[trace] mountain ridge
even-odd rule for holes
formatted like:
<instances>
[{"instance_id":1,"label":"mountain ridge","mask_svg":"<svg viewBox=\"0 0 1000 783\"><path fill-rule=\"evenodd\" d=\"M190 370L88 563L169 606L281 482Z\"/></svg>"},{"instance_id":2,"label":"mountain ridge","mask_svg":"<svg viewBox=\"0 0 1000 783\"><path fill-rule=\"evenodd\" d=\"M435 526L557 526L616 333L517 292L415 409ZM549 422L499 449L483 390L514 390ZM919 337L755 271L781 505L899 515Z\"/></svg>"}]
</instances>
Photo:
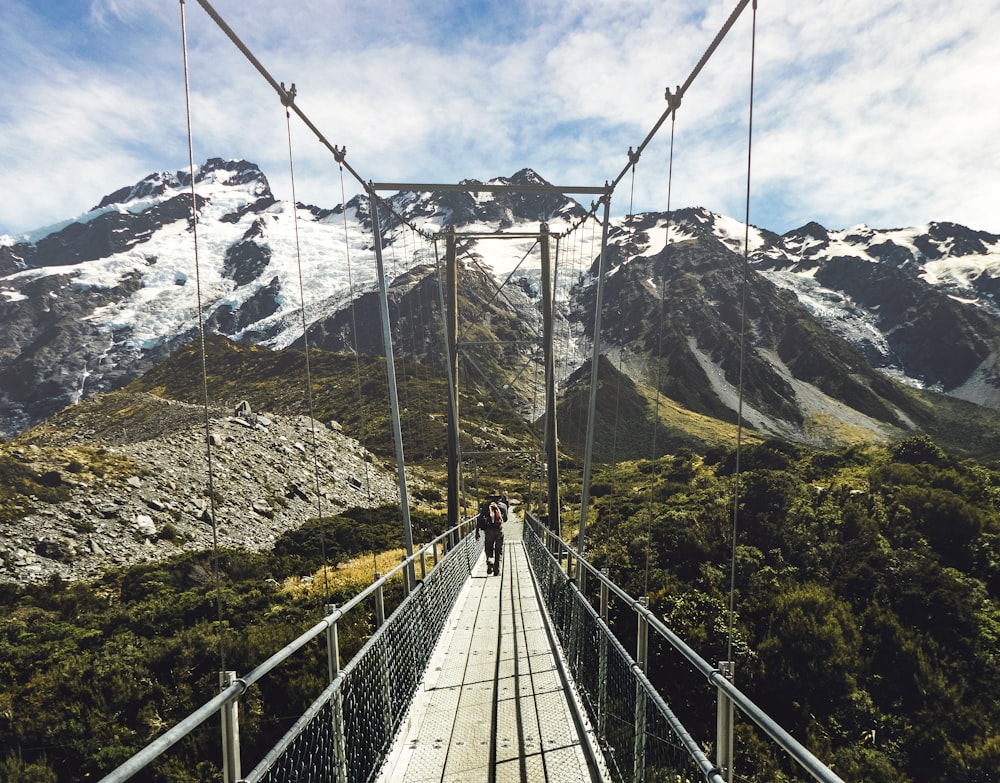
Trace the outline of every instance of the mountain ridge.
<instances>
[{"instance_id":1,"label":"mountain ridge","mask_svg":"<svg viewBox=\"0 0 1000 783\"><path fill-rule=\"evenodd\" d=\"M641 213L611 220L601 344L640 385L702 414L733 422L741 399L748 423L765 434L822 444L811 421L815 415L885 440L927 425L923 406L910 392L939 392L980 405L987 421L1000 406L1000 237L947 222L907 229L828 229L813 222L780 236L696 206L665 213ZM0 433L9 437L71 403L124 385L197 335L199 312L209 330L234 340L276 348L302 345L303 323L317 348L378 353L371 220L367 199L358 195L330 209L275 200L265 175L253 162L212 158L195 171L201 253L194 250L190 221L190 175L160 172L108 194L76 221L38 237L0 239L0 321L6 328L0 347ZM537 253L530 239L492 240L503 233L531 235L545 221L564 248L555 258L564 282L556 284L556 329L561 355L558 383L566 389L591 352L598 243L569 229L587 213L575 200L556 195L449 191L442 193L397 193L379 210L395 335L409 338L413 357L443 368L435 274L442 260L427 236L458 226L462 308L484 339L466 348L469 382L531 378L524 370L538 360L513 345L541 323ZM507 403L530 420L538 417L534 381L509 385ZM546 184L536 172L524 169L494 184ZM746 323L740 323L743 272L749 275ZM747 354L740 360L740 332L747 329ZM420 239L402 221L425 232ZM740 361L747 375L740 391Z\"/></svg>"}]
</instances>

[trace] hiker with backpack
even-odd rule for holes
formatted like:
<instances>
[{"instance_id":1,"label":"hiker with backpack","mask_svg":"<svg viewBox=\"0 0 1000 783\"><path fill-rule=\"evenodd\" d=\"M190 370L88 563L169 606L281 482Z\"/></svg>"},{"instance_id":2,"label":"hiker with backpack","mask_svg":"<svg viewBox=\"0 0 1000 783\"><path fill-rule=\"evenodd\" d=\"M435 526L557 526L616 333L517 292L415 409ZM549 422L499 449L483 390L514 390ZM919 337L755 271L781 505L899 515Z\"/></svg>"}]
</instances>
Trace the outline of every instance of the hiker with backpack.
<instances>
[{"instance_id":1,"label":"hiker with backpack","mask_svg":"<svg viewBox=\"0 0 1000 783\"><path fill-rule=\"evenodd\" d=\"M495 494L481 505L477 520L476 539L480 539L480 531L485 532L485 549L487 561L487 575L500 575L503 549L503 542L502 523L507 520L508 505L504 496Z\"/></svg>"}]
</instances>

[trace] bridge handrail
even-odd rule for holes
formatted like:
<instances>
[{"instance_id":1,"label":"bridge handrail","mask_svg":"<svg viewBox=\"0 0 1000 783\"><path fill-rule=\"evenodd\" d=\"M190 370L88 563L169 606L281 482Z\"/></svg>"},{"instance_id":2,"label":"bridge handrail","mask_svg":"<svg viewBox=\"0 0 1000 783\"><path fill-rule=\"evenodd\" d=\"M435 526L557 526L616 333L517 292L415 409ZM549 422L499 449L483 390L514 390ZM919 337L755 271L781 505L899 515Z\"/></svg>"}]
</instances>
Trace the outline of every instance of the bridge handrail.
<instances>
[{"instance_id":1,"label":"bridge handrail","mask_svg":"<svg viewBox=\"0 0 1000 783\"><path fill-rule=\"evenodd\" d=\"M411 555L402 559L400 563L341 606L337 607L317 623L242 677L236 679L228 686L101 779L98 783L123 783L236 699L243 695L253 685L283 663L297 651L324 633L341 618L357 606L373 597L398 574L411 566L430 550L434 552L445 542L456 542L468 533L475 521L473 517L464 520L422 546ZM366 650L364 645L345 667L345 671Z\"/></svg>"},{"instance_id":2,"label":"bridge handrail","mask_svg":"<svg viewBox=\"0 0 1000 783\"><path fill-rule=\"evenodd\" d=\"M575 561L578 569L582 568L642 617L647 624L673 647L699 672L706 677L709 683L728 698L806 771L816 780L822 783L845 783L836 774L734 685L718 667L713 666L696 652L647 607L616 584L612 580L579 554L575 548L546 527L534 515L525 512L525 519L530 522L532 530L551 550L553 544ZM642 686L653 694L652 686L644 682ZM573 590L580 591L576 584L569 577ZM589 600L581 593L584 602L590 607Z\"/></svg>"},{"instance_id":3,"label":"bridge handrail","mask_svg":"<svg viewBox=\"0 0 1000 783\"><path fill-rule=\"evenodd\" d=\"M594 620L599 625L611 644L622 657L632 661L631 669L633 674L656 707L666 719L677 737L710 783L726 783L715 766L680 721L638 664L632 658L621 642L599 616L597 612L572 580L567 585Z\"/></svg>"}]
</instances>

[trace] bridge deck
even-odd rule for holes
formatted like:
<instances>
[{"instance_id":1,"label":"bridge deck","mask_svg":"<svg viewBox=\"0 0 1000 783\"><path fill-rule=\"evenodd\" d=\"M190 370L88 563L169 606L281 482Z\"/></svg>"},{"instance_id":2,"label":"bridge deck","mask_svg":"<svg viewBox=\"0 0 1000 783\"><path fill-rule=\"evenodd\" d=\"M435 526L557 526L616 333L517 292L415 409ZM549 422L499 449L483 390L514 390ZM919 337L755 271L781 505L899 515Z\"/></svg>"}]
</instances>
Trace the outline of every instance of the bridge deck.
<instances>
[{"instance_id":1,"label":"bridge deck","mask_svg":"<svg viewBox=\"0 0 1000 783\"><path fill-rule=\"evenodd\" d=\"M386 783L459 783L522 781L580 782L600 779L587 764L587 747L571 707L572 689L563 682L522 542L520 521L513 516L505 526L504 566L500 577L487 576L485 557L481 557L455 607L433 656L406 722L381 778Z\"/></svg>"}]
</instances>

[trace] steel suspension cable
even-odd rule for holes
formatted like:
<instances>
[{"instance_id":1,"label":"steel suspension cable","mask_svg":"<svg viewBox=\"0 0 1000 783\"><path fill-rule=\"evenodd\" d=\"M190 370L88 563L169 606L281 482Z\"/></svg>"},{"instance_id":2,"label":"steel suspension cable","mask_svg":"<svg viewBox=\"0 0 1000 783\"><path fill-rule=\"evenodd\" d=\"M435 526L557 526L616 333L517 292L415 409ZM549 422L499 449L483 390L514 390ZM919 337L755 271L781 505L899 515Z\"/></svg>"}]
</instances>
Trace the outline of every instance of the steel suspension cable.
<instances>
[{"instance_id":1,"label":"steel suspension cable","mask_svg":"<svg viewBox=\"0 0 1000 783\"><path fill-rule=\"evenodd\" d=\"M662 356L665 310L667 271L665 267L660 281L658 330L654 381L655 393L651 457L655 465L658 458L657 444L660 421ZM666 213L666 220L663 257L665 266L667 262L672 216L671 210L672 190L672 181L676 112L672 110L668 166ZM659 475L655 469L653 473L654 479L650 491L650 502L652 502L653 487ZM675 111L679 102L679 97L669 98ZM648 551L647 553L647 581L643 590L648 593ZM647 548L651 545L647 538Z\"/></svg>"},{"instance_id":2,"label":"steel suspension cable","mask_svg":"<svg viewBox=\"0 0 1000 783\"><path fill-rule=\"evenodd\" d=\"M642 142L634 151L630 148L628 153L629 161L619 174L612 182L610 188L614 190L656 134L669 115L673 114L684 95L723 40L749 2L751 0L740 0L728 18L683 84L678 86L676 94L677 102L670 101L670 94L667 90L668 106Z\"/></svg>"},{"instance_id":3,"label":"steel suspension cable","mask_svg":"<svg viewBox=\"0 0 1000 783\"><path fill-rule=\"evenodd\" d=\"M357 326L355 296L347 210L346 191L343 173L344 165L340 164L340 175L341 201L347 272L350 303L351 335L354 342L355 376L357 388L359 417L361 421L361 445L367 452L367 429L365 425L366 419L364 412L360 364L360 351ZM370 468L367 460L364 460L365 468L365 485L366 497L370 503L372 498Z\"/></svg>"},{"instance_id":4,"label":"steel suspension cable","mask_svg":"<svg viewBox=\"0 0 1000 783\"><path fill-rule=\"evenodd\" d=\"M330 594L329 575L329 565L325 540L325 527L323 517L322 495L319 476L320 472L318 442L316 427L313 380L312 376L304 284L295 179L290 113L290 104L283 101L285 108L291 194L296 259L300 300L300 306L306 379L306 390L310 435L313 456L314 490L320 530L320 540L323 569L324 604L329 603ZM294 86L290 94L290 99L294 99Z\"/></svg>"},{"instance_id":5,"label":"steel suspension cable","mask_svg":"<svg viewBox=\"0 0 1000 783\"><path fill-rule=\"evenodd\" d=\"M321 143L330 150L341 165L347 168L360 184L364 185L365 181L344 159L344 148L339 148L331 144L302 111L294 103L294 83L287 91L283 83L276 81L250 50L222 18L207 0L196 0L202 7L265 79L277 93L282 102L297 114L300 118L313 132Z\"/></svg>"},{"instance_id":6,"label":"steel suspension cable","mask_svg":"<svg viewBox=\"0 0 1000 783\"><path fill-rule=\"evenodd\" d=\"M747 291L749 284L749 242L751 178L754 88L755 70L756 23L757 0L753 0L751 41L750 77L746 182L746 199L744 245L743 250L740 335L739 355L737 441L735 458L734 491L732 510L731 542L730 585L727 631L727 660L732 661L735 608L736 555L739 514L741 456L743 424L744 374L746 334L746 313Z\"/></svg>"},{"instance_id":7,"label":"steel suspension cable","mask_svg":"<svg viewBox=\"0 0 1000 783\"><path fill-rule=\"evenodd\" d=\"M646 518L644 556L643 583L642 596L649 596L649 580L651 549L651 534L656 473L655 469L651 474L651 479L646 501ZM623 335L619 351L618 374L616 383L615 423L613 444L612 469L616 464L617 457L616 453L622 378L624 374L624 356L625 344L623 323L622 327ZM629 218L630 246L635 247L635 216L634 211L635 173L637 157L636 156L631 167L630 197L628 217ZM657 457L654 438L652 451L650 457L652 463L655 467Z\"/></svg>"},{"instance_id":8,"label":"steel suspension cable","mask_svg":"<svg viewBox=\"0 0 1000 783\"><path fill-rule=\"evenodd\" d=\"M612 449L612 469L614 469L617 463L618 432L620 420L621 379L622 379L624 350L626 333L626 319L621 319L619 323L621 333L618 357L618 375L615 386L616 390L615 405L615 424L613 428ZM632 173L630 187L628 218L629 241L627 247L635 247L635 217L633 213L634 207L635 179L635 165L631 167Z\"/></svg>"},{"instance_id":9,"label":"steel suspension cable","mask_svg":"<svg viewBox=\"0 0 1000 783\"><path fill-rule=\"evenodd\" d=\"M349 230L347 218L347 204L344 174L345 164L341 156L338 160L340 176L341 202L350 305L351 333L353 344L358 411L360 421L361 443L363 449L367 452L368 435L363 396L363 389L361 377L360 358L361 352L357 327L355 291L351 255ZM366 498L370 505L372 500L371 479L371 471L368 460L364 458L364 482ZM378 573L377 554L373 531L369 529L369 541L371 545L373 568L373 575Z\"/></svg>"},{"instance_id":10,"label":"steel suspension cable","mask_svg":"<svg viewBox=\"0 0 1000 783\"><path fill-rule=\"evenodd\" d=\"M199 338L201 361L202 389L206 453L208 506L212 533L212 570L216 596L216 606L219 631L219 647L220 671L226 671L224 636L224 616L218 546L218 537L211 430L209 410L209 398L205 327L202 298L198 233L198 208L196 191L189 67L186 24L185 0L180 0L180 14L183 60L187 138L191 195L192 228Z\"/></svg>"},{"instance_id":11,"label":"steel suspension cable","mask_svg":"<svg viewBox=\"0 0 1000 783\"><path fill-rule=\"evenodd\" d=\"M357 181L369 192L369 184L346 160L346 147L338 147L330 142L301 109L294 102L295 84L286 90L283 82L277 81L229 26L207 0L196 0L205 11L277 93L280 99L289 106L315 135L319 142L331 152L342 168L346 168ZM750 0L740 0L683 84L678 86L677 95L682 98L736 21ZM635 151L629 150L629 162L612 182L606 184L608 191L605 197L609 197L627 173L634 160L638 158L656 134L666 119L674 110L675 106L671 103ZM417 226L397 212L391 203L372 193L373 198L385 206L389 213L418 232L424 234ZM564 232L569 234L585 222L585 217ZM594 202L590 214L595 216L600 202Z\"/></svg>"},{"instance_id":12,"label":"steel suspension cable","mask_svg":"<svg viewBox=\"0 0 1000 783\"><path fill-rule=\"evenodd\" d=\"M222 18L208 0L196 0L216 24L277 93L281 101L293 111L314 134L319 142L331 152L342 169L346 168L355 179L367 190L368 183L346 160L346 146L338 147L331 143L294 101L296 90L294 82L289 88L275 79L234 31ZM419 229L396 211L390 202L377 198L379 202L385 206L388 211L398 219L420 233Z\"/></svg>"}]
</instances>

